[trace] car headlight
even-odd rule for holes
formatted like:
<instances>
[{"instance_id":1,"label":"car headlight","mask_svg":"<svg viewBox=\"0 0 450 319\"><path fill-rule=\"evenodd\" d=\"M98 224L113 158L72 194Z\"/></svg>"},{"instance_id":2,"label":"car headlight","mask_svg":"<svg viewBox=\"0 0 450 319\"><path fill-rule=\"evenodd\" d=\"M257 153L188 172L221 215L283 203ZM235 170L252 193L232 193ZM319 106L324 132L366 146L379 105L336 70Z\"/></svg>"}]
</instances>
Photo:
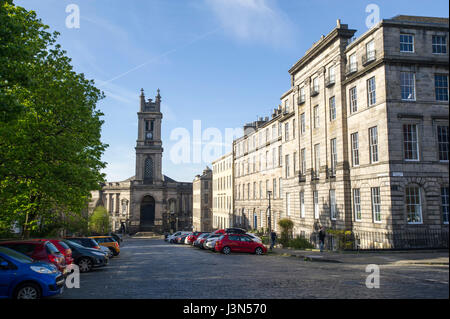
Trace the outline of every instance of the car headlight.
<instances>
[{"instance_id":1,"label":"car headlight","mask_svg":"<svg viewBox=\"0 0 450 319\"><path fill-rule=\"evenodd\" d=\"M51 274L56 272L56 270L52 270L46 267L40 266L30 266L30 269L38 273L45 274Z\"/></svg>"}]
</instances>

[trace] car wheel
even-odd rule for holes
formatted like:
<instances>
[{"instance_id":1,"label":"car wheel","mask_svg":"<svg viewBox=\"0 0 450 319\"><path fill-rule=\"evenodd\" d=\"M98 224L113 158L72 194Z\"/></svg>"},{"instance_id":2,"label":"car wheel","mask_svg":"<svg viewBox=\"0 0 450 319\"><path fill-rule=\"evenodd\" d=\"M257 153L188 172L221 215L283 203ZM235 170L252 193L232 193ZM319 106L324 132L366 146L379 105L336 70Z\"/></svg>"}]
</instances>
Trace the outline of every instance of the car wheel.
<instances>
[{"instance_id":1,"label":"car wheel","mask_svg":"<svg viewBox=\"0 0 450 319\"><path fill-rule=\"evenodd\" d=\"M41 292L39 286L33 283L25 283L17 288L15 294L15 299L40 299L41 295Z\"/></svg>"},{"instance_id":2,"label":"car wheel","mask_svg":"<svg viewBox=\"0 0 450 319\"><path fill-rule=\"evenodd\" d=\"M262 255L263 253L263 251L261 247L257 247L255 250L255 254L258 255Z\"/></svg>"},{"instance_id":3,"label":"car wheel","mask_svg":"<svg viewBox=\"0 0 450 319\"><path fill-rule=\"evenodd\" d=\"M82 272L82 273L91 271L93 266L92 264L92 260L89 258L82 258L78 263L79 269L80 267L80 272Z\"/></svg>"},{"instance_id":4,"label":"car wheel","mask_svg":"<svg viewBox=\"0 0 450 319\"><path fill-rule=\"evenodd\" d=\"M227 255L230 254L231 250L229 247L224 247L222 250L223 253Z\"/></svg>"}]
</instances>

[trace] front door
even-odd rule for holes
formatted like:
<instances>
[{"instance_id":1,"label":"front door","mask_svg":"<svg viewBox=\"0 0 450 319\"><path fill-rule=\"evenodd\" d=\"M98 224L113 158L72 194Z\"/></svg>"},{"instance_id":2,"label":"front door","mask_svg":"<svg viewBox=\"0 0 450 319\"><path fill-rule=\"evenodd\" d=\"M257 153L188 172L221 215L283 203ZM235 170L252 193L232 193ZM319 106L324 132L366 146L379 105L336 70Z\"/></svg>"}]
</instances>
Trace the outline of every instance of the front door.
<instances>
[{"instance_id":1,"label":"front door","mask_svg":"<svg viewBox=\"0 0 450 319\"><path fill-rule=\"evenodd\" d=\"M140 230L143 231L147 231L151 230L154 225L155 217L155 201L153 197L149 196L145 196L142 201L141 203L140 216Z\"/></svg>"}]
</instances>

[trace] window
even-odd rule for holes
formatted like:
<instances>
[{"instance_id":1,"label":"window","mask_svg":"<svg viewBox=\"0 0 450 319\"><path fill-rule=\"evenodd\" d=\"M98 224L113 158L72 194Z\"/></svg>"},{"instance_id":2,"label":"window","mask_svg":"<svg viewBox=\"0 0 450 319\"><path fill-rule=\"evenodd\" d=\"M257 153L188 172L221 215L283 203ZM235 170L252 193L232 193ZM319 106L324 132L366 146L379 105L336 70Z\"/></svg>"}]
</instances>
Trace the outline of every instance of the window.
<instances>
[{"instance_id":1,"label":"window","mask_svg":"<svg viewBox=\"0 0 450 319\"><path fill-rule=\"evenodd\" d=\"M449 159L449 136L448 131L449 127L447 126L439 126L437 127L438 133L439 154L439 160L442 161L448 161Z\"/></svg>"},{"instance_id":2,"label":"window","mask_svg":"<svg viewBox=\"0 0 450 319\"><path fill-rule=\"evenodd\" d=\"M331 157L331 176L335 176L336 172L337 162L337 147L336 138L332 139L331 139L330 143Z\"/></svg>"},{"instance_id":3,"label":"window","mask_svg":"<svg viewBox=\"0 0 450 319\"><path fill-rule=\"evenodd\" d=\"M253 199L256 199L257 194L256 196L257 183L255 181L253 184Z\"/></svg>"},{"instance_id":4,"label":"window","mask_svg":"<svg viewBox=\"0 0 450 319\"><path fill-rule=\"evenodd\" d=\"M275 167L276 165L276 154L277 156L276 152L276 148L273 148L272 151L272 167Z\"/></svg>"},{"instance_id":5,"label":"window","mask_svg":"<svg viewBox=\"0 0 450 319\"><path fill-rule=\"evenodd\" d=\"M353 166L359 166L359 143L358 132L351 134L351 138L352 156L352 162Z\"/></svg>"},{"instance_id":6,"label":"window","mask_svg":"<svg viewBox=\"0 0 450 319\"><path fill-rule=\"evenodd\" d=\"M300 206L300 217L303 218L305 217L305 209L304 196L304 192L302 192L304 191L300 192L299 198Z\"/></svg>"},{"instance_id":7,"label":"window","mask_svg":"<svg viewBox=\"0 0 450 319\"><path fill-rule=\"evenodd\" d=\"M367 81L367 89L368 101L368 105L371 106L375 104L376 102L376 88L375 77L373 77L368 80Z\"/></svg>"},{"instance_id":8,"label":"window","mask_svg":"<svg viewBox=\"0 0 450 319\"><path fill-rule=\"evenodd\" d=\"M448 101L448 77L449 76L445 75L436 74L435 77L435 88L436 100L439 101Z\"/></svg>"},{"instance_id":9,"label":"window","mask_svg":"<svg viewBox=\"0 0 450 319\"><path fill-rule=\"evenodd\" d=\"M314 175L317 179L319 177L320 171L320 144L316 144L315 146L314 144Z\"/></svg>"},{"instance_id":10,"label":"window","mask_svg":"<svg viewBox=\"0 0 450 319\"><path fill-rule=\"evenodd\" d=\"M279 187L278 185L279 191L279 198L282 198L282 180L283 179L279 178L279 185L278 183Z\"/></svg>"},{"instance_id":11,"label":"window","mask_svg":"<svg viewBox=\"0 0 450 319\"><path fill-rule=\"evenodd\" d=\"M330 66L328 70L328 74L329 78L328 76L329 83L335 83L335 67L333 66L331 68Z\"/></svg>"},{"instance_id":12,"label":"window","mask_svg":"<svg viewBox=\"0 0 450 319\"><path fill-rule=\"evenodd\" d=\"M269 185L269 180L266 180L265 187L266 187L265 192L265 198L268 198L268 191L270 190Z\"/></svg>"},{"instance_id":13,"label":"window","mask_svg":"<svg viewBox=\"0 0 450 319\"><path fill-rule=\"evenodd\" d=\"M297 160L298 160L297 156L297 152L294 152L293 155L293 169L294 175L297 171Z\"/></svg>"},{"instance_id":14,"label":"window","mask_svg":"<svg viewBox=\"0 0 450 319\"><path fill-rule=\"evenodd\" d=\"M369 128L369 147L370 159L371 163L375 163L378 162L378 142L377 127L375 126L376 127Z\"/></svg>"},{"instance_id":15,"label":"window","mask_svg":"<svg viewBox=\"0 0 450 319\"><path fill-rule=\"evenodd\" d=\"M371 189L371 195L372 209L372 213L374 222L379 223L381 222L381 207L380 188L378 187L374 187L372 188Z\"/></svg>"},{"instance_id":16,"label":"window","mask_svg":"<svg viewBox=\"0 0 450 319\"><path fill-rule=\"evenodd\" d=\"M285 101L285 108L284 106L285 110L286 113L289 112L289 101L287 98Z\"/></svg>"},{"instance_id":17,"label":"window","mask_svg":"<svg viewBox=\"0 0 450 319\"><path fill-rule=\"evenodd\" d=\"M357 71L357 67L356 54L353 54L349 56L349 72L355 72Z\"/></svg>"},{"instance_id":18,"label":"window","mask_svg":"<svg viewBox=\"0 0 450 319\"><path fill-rule=\"evenodd\" d=\"M290 164L289 155L286 155L285 158L285 170L286 178L290 177Z\"/></svg>"},{"instance_id":19,"label":"window","mask_svg":"<svg viewBox=\"0 0 450 319\"><path fill-rule=\"evenodd\" d=\"M313 191L313 195L314 211L314 217L315 219L319 219L319 206L318 195L318 191Z\"/></svg>"},{"instance_id":20,"label":"window","mask_svg":"<svg viewBox=\"0 0 450 319\"><path fill-rule=\"evenodd\" d=\"M436 35L434 36L432 36L432 53L437 54L443 54L447 53L447 47L446 40L446 36Z\"/></svg>"},{"instance_id":21,"label":"window","mask_svg":"<svg viewBox=\"0 0 450 319\"><path fill-rule=\"evenodd\" d=\"M416 124L405 124L403 125L404 147L404 159L407 160L418 161L419 159L418 133L417 131L418 129Z\"/></svg>"},{"instance_id":22,"label":"window","mask_svg":"<svg viewBox=\"0 0 450 319\"><path fill-rule=\"evenodd\" d=\"M270 166L269 165L269 151L266 151L266 159L265 157L266 164L266 168L267 170Z\"/></svg>"},{"instance_id":23,"label":"window","mask_svg":"<svg viewBox=\"0 0 450 319\"><path fill-rule=\"evenodd\" d=\"M152 158L148 158L145 160L144 175L144 182L147 183L152 183L153 179L153 162Z\"/></svg>"},{"instance_id":24,"label":"window","mask_svg":"<svg viewBox=\"0 0 450 319\"><path fill-rule=\"evenodd\" d=\"M358 108L357 107L357 92L356 87L354 87L349 90L350 102L350 112L352 113L357 112Z\"/></svg>"},{"instance_id":25,"label":"window","mask_svg":"<svg viewBox=\"0 0 450 319\"><path fill-rule=\"evenodd\" d=\"M332 220L336 220L337 218L337 212L335 190L334 191L333 189L329 191L330 203L330 217Z\"/></svg>"},{"instance_id":26,"label":"window","mask_svg":"<svg viewBox=\"0 0 450 319\"><path fill-rule=\"evenodd\" d=\"M278 165L281 166L282 166L282 146L279 146L278 149Z\"/></svg>"},{"instance_id":27,"label":"window","mask_svg":"<svg viewBox=\"0 0 450 319\"><path fill-rule=\"evenodd\" d=\"M332 121L336 119L336 111L335 98L334 96L329 99L330 121Z\"/></svg>"},{"instance_id":28,"label":"window","mask_svg":"<svg viewBox=\"0 0 450 319\"><path fill-rule=\"evenodd\" d=\"M262 199L263 197L262 182L261 180L259 183L259 198Z\"/></svg>"},{"instance_id":29,"label":"window","mask_svg":"<svg viewBox=\"0 0 450 319\"><path fill-rule=\"evenodd\" d=\"M288 141L289 139L289 123L285 123L285 141Z\"/></svg>"},{"instance_id":30,"label":"window","mask_svg":"<svg viewBox=\"0 0 450 319\"><path fill-rule=\"evenodd\" d=\"M441 190L441 199L442 215L444 225L449 223L449 187L442 187Z\"/></svg>"},{"instance_id":31,"label":"window","mask_svg":"<svg viewBox=\"0 0 450 319\"><path fill-rule=\"evenodd\" d=\"M300 115L300 119L301 123L300 122L301 128L301 132L302 136L304 134L306 130L305 121L305 113L303 113Z\"/></svg>"},{"instance_id":32,"label":"window","mask_svg":"<svg viewBox=\"0 0 450 319\"><path fill-rule=\"evenodd\" d=\"M304 147L301 151L301 172L304 176L306 173L306 150Z\"/></svg>"},{"instance_id":33,"label":"window","mask_svg":"<svg viewBox=\"0 0 450 319\"><path fill-rule=\"evenodd\" d=\"M319 90L319 78L317 77L313 79L313 92L317 92L318 94Z\"/></svg>"},{"instance_id":34,"label":"window","mask_svg":"<svg viewBox=\"0 0 450 319\"><path fill-rule=\"evenodd\" d=\"M252 198L250 196L250 183L248 183L247 186L247 199L248 199Z\"/></svg>"},{"instance_id":35,"label":"window","mask_svg":"<svg viewBox=\"0 0 450 319\"><path fill-rule=\"evenodd\" d=\"M279 123L278 126L278 136L281 137L282 135L282 123Z\"/></svg>"},{"instance_id":36,"label":"window","mask_svg":"<svg viewBox=\"0 0 450 319\"><path fill-rule=\"evenodd\" d=\"M401 89L401 96L402 100L413 100L413 102L416 98L415 93L415 73L413 72L401 72L401 85L400 83Z\"/></svg>"},{"instance_id":37,"label":"window","mask_svg":"<svg viewBox=\"0 0 450 319\"><path fill-rule=\"evenodd\" d=\"M272 126L272 139L275 139L277 136L276 128L276 124L275 124L273 125Z\"/></svg>"},{"instance_id":38,"label":"window","mask_svg":"<svg viewBox=\"0 0 450 319\"><path fill-rule=\"evenodd\" d=\"M293 139L297 138L296 137L296 123L295 119L293 119L292 124Z\"/></svg>"},{"instance_id":39,"label":"window","mask_svg":"<svg viewBox=\"0 0 450 319\"><path fill-rule=\"evenodd\" d=\"M304 102L305 100L305 88L303 87L300 88L299 102Z\"/></svg>"},{"instance_id":40,"label":"window","mask_svg":"<svg viewBox=\"0 0 450 319\"><path fill-rule=\"evenodd\" d=\"M353 189L353 208L355 219L355 221L361 221L362 216L361 215L361 204L360 189Z\"/></svg>"},{"instance_id":41,"label":"window","mask_svg":"<svg viewBox=\"0 0 450 319\"><path fill-rule=\"evenodd\" d=\"M375 59L375 46L374 41L370 41L370 42L366 44L366 59L367 61L371 61Z\"/></svg>"},{"instance_id":42,"label":"window","mask_svg":"<svg viewBox=\"0 0 450 319\"><path fill-rule=\"evenodd\" d=\"M287 216L290 216L291 214L291 206L290 197L290 193L286 193L286 212Z\"/></svg>"},{"instance_id":43,"label":"window","mask_svg":"<svg viewBox=\"0 0 450 319\"><path fill-rule=\"evenodd\" d=\"M274 200L276 198L277 182L275 178L273 180L273 196Z\"/></svg>"},{"instance_id":44,"label":"window","mask_svg":"<svg viewBox=\"0 0 450 319\"><path fill-rule=\"evenodd\" d=\"M318 128L320 124L319 111L319 106L317 106L319 105L315 106L313 110L314 124L314 128Z\"/></svg>"},{"instance_id":45,"label":"window","mask_svg":"<svg viewBox=\"0 0 450 319\"><path fill-rule=\"evenodd\" d=\"M414 186L410 186L405 189L407 220L408 224L422 224L422 212L420 195L420 191L419 187Z\"/></svg>"},{"instance_id":46,"label":"window","mask_svg":"<svg viewBox=\"0 0 450 319\"><path fill-rule=\"evenodd\" d=\"M400 34L400 52L414 52L414 36L410 34Z\"/></svg>"}]
</instances>

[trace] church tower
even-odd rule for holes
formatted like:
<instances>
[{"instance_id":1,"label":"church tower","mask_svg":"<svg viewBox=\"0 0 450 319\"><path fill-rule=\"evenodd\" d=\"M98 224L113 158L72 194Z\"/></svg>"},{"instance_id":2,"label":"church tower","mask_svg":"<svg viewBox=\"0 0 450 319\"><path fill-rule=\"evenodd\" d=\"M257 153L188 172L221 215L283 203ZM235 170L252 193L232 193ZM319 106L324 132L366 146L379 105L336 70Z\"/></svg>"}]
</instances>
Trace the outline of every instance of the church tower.
<instances>
[{"instance_id":1,"label":"church tower","mask_svg":"<svg viewBox=\"0 0 450 319\"><path fill-rule=\"evenodd\" d=\"M151 98L146 101L143 88L141 89L140 102L140 109L138 113L138 135L136 149L136 170L135 181L139 184L151 185L152 184L159 184L163 182L162 167L162 152L163 152L161 136L161 128L162 114L160 111L161 102L160 89L157 90L157 94L154 102Z\"/></svg>"}]
</instances>

